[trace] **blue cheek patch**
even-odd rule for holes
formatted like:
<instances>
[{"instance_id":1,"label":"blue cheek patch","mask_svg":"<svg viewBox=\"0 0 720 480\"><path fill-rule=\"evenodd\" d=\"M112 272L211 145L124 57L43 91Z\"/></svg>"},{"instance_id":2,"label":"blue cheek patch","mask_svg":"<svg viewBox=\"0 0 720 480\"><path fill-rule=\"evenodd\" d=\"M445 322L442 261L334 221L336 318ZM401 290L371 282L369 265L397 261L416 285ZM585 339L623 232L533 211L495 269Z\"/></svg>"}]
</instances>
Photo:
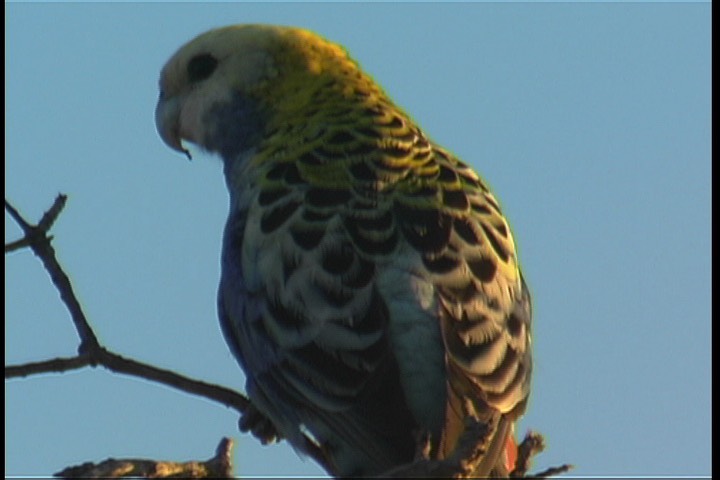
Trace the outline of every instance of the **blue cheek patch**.
<instances>
[{"instance_id":1,"label":"blue cheek patch","mask_svg":"<svg viewBox=\"0 0 720 480\"><path fill-rule=\"evenodd\" d=\"M249 150L258 144L262 138L262 134L266 123L266 115L263 115L258 101L248 96L238 92L233 97L230 102L214 105L206 116L205 121L216 124L216 128L210 128L208 136L204 141L204 146L210 151L218 152L226 162L237 158L239 154Z\"/></svg>"}]
</instances>

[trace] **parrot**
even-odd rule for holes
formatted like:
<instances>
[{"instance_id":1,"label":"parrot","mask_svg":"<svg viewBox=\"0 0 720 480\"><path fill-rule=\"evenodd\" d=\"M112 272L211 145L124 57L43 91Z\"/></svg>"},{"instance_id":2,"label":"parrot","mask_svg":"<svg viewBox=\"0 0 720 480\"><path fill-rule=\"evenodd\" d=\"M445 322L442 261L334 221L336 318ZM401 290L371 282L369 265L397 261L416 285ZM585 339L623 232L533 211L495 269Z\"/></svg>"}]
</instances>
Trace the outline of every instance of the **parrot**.
<instances>
[{"instance_id":1,"label":"parrot","mask_svg":"<svg viewBox=\"0 0 720 480\"><path fill-rule=\"evenodd\" d=\"M190 156L187 143L221 159L229 198L229 213L222 238L217 309L223 335L246 376L245 388L254 408L276 431L300 452L303 438L310 438L328 457L330 474L341 477L377 475L417 459L419 439L424 435L429 459L448 459L472 418L488 432L474 476L507 476L515 459L514 425L526 410L531 380L531 301L509 224L487 183L467 164L428 137L342 46L304 28L259 24L242 24L213 29L192 39L173 54L161 70L155 120L160 137L171 149Z\"/></svg>"}]
</instances>

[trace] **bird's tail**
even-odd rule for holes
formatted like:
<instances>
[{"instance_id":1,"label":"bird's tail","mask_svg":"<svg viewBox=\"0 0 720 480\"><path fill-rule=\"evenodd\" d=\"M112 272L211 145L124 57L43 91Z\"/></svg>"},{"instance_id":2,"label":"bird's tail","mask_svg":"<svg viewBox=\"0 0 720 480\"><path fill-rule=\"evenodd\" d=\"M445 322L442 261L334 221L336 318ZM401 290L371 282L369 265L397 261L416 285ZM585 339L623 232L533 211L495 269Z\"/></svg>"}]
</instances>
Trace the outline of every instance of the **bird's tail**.
<instances>
[{"instance_id":1,"label":"bird's tail","mask_svg":"<svg viewBox=\"0 0 720 480\"><path fill-rule=\"evenodd\" d=\"M494 409L476 404L465 397L464 401L450 386L448 390L448 403L446 409L446 419L440 443L437 452L437 458L446 458L455 450L466 427L465 420L469 414L488 428L484 454L476 468L473 477L506 477L514 468L517 455L517 447L514 437L514 424L513 420Z\"/></svg>"}]
</instances>

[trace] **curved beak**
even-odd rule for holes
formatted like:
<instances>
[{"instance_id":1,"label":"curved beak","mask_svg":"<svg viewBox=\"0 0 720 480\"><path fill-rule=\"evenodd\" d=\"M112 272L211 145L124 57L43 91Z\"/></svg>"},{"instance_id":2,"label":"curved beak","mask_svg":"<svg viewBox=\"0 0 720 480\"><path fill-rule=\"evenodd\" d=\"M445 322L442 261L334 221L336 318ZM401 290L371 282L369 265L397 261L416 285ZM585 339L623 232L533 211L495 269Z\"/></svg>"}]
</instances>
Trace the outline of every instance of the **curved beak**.
<instances>
[{"instance_id":1,"label":"curved beak","mask_svg":"<svg viewBox=\"0 0 720 480\"><path fill-rule=\"evenodd\" d=\"M176 97L166 98L162 91L155 110L155 117L156 127L159 134L164 143L174 150L183 153L190 159L192 158L188 150L183 147L179 131L180 125L180 116L182 108L182 102L180 98Z\"/></svg>"}]
</instances>

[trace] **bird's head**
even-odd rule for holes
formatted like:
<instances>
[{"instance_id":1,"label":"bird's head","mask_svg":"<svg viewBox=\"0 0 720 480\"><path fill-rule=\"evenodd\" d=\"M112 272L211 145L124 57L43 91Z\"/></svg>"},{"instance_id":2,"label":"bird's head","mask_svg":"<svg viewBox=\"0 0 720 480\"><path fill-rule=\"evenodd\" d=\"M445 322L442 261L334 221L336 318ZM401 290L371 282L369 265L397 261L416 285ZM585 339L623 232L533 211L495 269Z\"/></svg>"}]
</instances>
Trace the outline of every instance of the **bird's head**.
<instances>
[{"instance_id":1,"label":"bird's head","mask_svg":"<svg viewBox=\"0 0 720 480\"><path fill-rule=\"evenodd\" d=\"M234 158L237 154L252 148L269 130L277 129L280 122L302 114L313 103L315 92L337 85L345 85L347 78L363 78L364 76L342 48L309 31L297 28L262 25L238 25L212 30L200 35L183 46L171 57L162 70L160 78L160 95L156 110L156 124L161 137L172 149L188 154L182 141L189 141L208 151L220 153L224 158Z\"/></svg>"}]
</instances>

